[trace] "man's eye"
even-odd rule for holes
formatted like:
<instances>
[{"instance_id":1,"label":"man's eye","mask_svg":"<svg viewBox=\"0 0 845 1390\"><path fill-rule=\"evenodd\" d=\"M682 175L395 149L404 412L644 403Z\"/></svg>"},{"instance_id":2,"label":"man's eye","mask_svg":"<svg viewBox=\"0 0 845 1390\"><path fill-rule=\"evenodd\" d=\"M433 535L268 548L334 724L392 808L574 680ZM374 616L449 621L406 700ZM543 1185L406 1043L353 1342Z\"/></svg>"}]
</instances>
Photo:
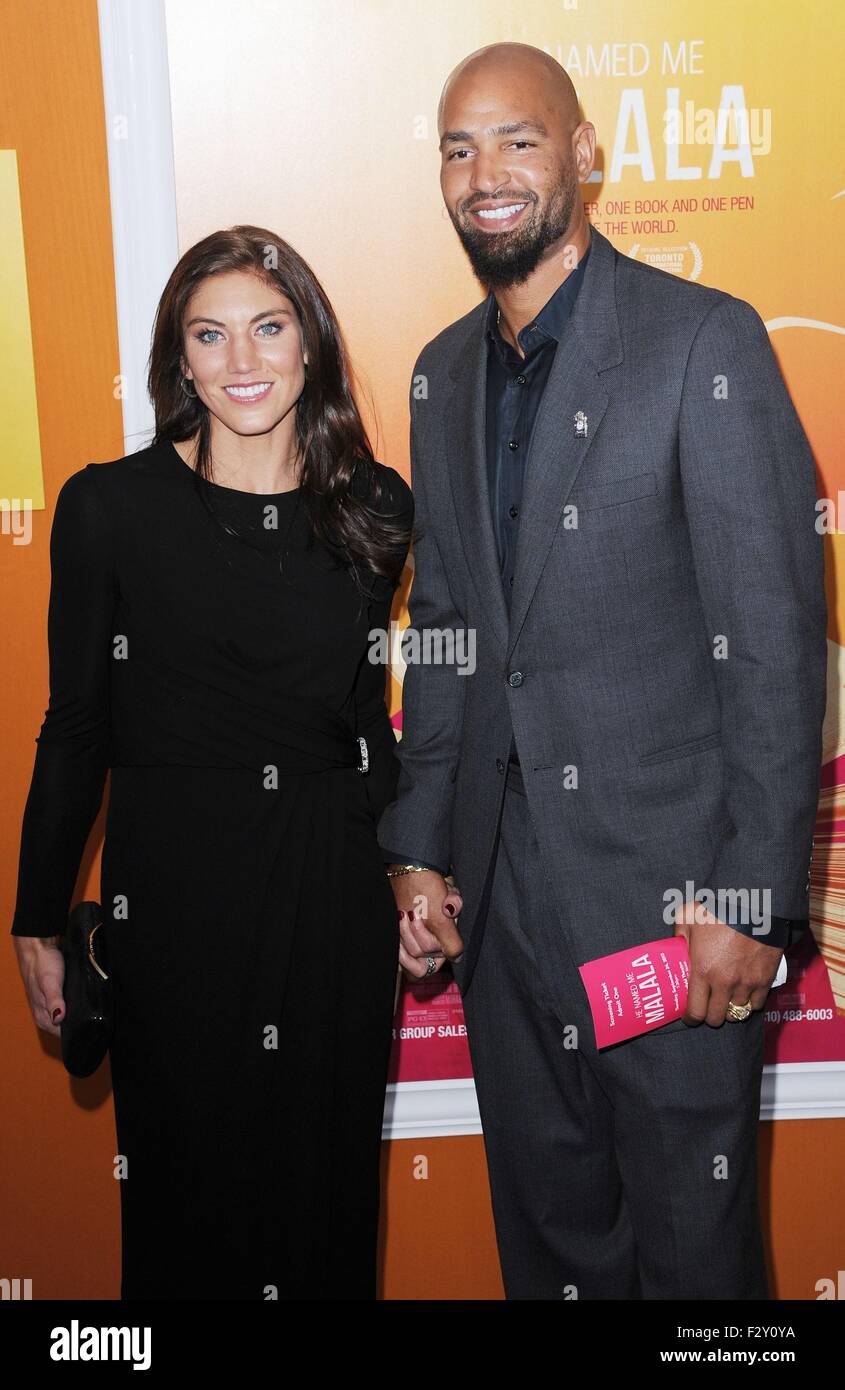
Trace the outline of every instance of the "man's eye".
<instances>
[{"instance_id":1,"label":"man's eye","mask_svg":"<svg viewBox=\"0 0 845 1390\"><path fill-rule=\"evenodd\" d=\"M448 160L450 161L454 159L459 155L469 154L469 151L463 148L452 151L448 156Z\"/></svg>"},{"instance_id":2,"label":"man's eye","mask_svg":"<svg viewBox=\"0 0 845 1390\"><path fill-rule=\"evenodd\" d=\"M514 146L521 146L527 148L533 148L535 143L523 140L521 141L512 142Z\"/></svg>"}]
</instances>

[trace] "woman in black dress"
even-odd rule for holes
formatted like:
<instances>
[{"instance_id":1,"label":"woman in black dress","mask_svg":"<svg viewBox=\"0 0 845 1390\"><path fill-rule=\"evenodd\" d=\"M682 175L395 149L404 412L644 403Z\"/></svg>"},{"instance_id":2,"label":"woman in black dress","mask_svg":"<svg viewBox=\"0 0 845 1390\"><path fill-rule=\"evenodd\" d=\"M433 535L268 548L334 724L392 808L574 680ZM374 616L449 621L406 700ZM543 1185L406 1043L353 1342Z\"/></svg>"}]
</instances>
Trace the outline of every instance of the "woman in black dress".
<instances>
[{"instance_id":1,"label":"woman in black dress","mask_svg":"<svg viewBox=\"0 0 845 1390\"><path fill-rule=\"evenodd\" d=\"M375 462L354 401L339 328L321 285L294 250L266 230L243 225L205 238L178 262L159 304L148 374L157 430L151 446L107 464L90 464L67 479L58 496L51 537L50 694L24 817L14 935L36 1023L55 1034L64 1012L57 936L66 919L81 856L112 769L100 888L117 1015L111 1062L121 1180L123 1299L366 1299L375 1297L380 1143L399 941L396 905L376 838L377 818L394 793L399 762L384 699L385 668L368 660L370 630L388 628L392 597L409 548L413 514L411 490L396 471Z\"/></svg>"}]
</instances>

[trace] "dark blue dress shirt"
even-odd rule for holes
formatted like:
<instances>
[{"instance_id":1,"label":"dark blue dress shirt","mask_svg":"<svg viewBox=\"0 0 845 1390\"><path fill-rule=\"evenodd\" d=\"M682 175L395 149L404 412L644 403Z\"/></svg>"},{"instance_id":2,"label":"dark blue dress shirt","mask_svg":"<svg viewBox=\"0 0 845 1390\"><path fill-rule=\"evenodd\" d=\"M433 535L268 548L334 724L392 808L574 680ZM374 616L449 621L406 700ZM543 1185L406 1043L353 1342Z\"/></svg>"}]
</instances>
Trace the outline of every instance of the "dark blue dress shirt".
<instances>
[{"instance_id":1,"label":"dark blue dress shirt","mask_svg":"<svg viewBox=\"0 0 845 1390\"><path fill-rule=\"evenodd\" d=\"M535 317L517 336L524 358L503 338L497 322L498 306L494 295L489 295L484 329L488 343L486 409L486 446L489 493L505 597L509 609L513 583L517 535L526 472L535 421L557 347L578 294L590 249Z\"/></svg>"}]
</instances>

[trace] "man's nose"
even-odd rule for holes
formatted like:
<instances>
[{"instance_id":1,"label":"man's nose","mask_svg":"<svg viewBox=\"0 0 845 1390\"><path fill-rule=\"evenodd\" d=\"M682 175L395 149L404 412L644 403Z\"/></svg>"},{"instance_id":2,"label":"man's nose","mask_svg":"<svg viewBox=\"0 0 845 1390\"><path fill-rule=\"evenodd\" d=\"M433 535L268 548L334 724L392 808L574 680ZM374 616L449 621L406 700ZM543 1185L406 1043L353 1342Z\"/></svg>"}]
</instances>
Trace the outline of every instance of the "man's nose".
<instances>
[{"instance_id":1,"label":"man's nose","mask_svg":"<svg viewBox=\"0 0 845 1390\"><path fill-rule=\"evenodd\" d=\"M480 152L474 162L470 181L473 188L489 195L493 194L501 187L507 185L509 178L509 171L506 164L499 154L484 154Z\"/></svg>"}]
</instances>

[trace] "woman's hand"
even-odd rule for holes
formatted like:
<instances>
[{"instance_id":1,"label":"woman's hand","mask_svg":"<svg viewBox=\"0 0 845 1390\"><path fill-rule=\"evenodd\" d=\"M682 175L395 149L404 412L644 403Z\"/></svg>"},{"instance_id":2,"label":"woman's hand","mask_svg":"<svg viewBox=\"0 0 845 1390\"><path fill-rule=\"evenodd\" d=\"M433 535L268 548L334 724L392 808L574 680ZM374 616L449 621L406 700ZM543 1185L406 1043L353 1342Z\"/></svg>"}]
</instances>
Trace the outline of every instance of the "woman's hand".
<instances>
[{"instance_id":1,"label":"woman's hand","mask_svg":"<svg viewBox=\"0 0 845 1390\"><path fill-rule=\"evenodd\" d=\"M13 936L20 971L27 993L33 1017L38 1027L55 1036L60 1036L60 1023L65 1016L65 1005L62 992L64 980L64 956L58 944L58 936L44 937Z\"/></svg>"},{"instance_id":2,"label":"woman's hand","mask_svg":"<svg viewBox=\"0 0 845 1390\"><path fill-rule=\"evenodd\" d=\"M463 952L463 942L456 923L464 902L456 888L451 888L436 870L399 875L391 880L399 912L399 926L400 942L399 959L406 978L417 981L440 969L446 960L459 960ZM433 971L427 964L430 957L434 963Z\"/></svg>"}]
</instances>

